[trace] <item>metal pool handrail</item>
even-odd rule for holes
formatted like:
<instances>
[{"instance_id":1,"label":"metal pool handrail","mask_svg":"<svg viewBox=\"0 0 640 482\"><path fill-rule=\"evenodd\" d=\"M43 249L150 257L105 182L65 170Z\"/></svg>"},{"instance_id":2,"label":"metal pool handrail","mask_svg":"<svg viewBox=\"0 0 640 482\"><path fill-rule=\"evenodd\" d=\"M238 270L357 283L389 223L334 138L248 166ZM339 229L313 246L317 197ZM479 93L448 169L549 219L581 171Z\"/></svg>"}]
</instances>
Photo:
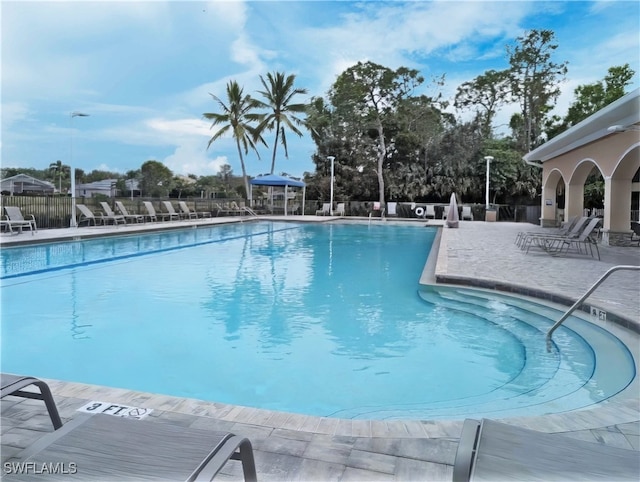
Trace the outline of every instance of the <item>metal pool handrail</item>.
<instances>
[{"instance_id":1,"label":"metal pool handrail","mask_svg":"<svg viewBox=\"0 0 640 482\"><path fill-rule=\"evenodd\" d=\"M584 301L588 296L592 293L613 273L620 270L640 270L640 266L624 265L619 265L611 268L596 281L587 292L568 309L564 314L548 331L546 336L547 344L547 350L550 351L551 347L551 338L553 333Z\"/></svg>"}]
</instances>

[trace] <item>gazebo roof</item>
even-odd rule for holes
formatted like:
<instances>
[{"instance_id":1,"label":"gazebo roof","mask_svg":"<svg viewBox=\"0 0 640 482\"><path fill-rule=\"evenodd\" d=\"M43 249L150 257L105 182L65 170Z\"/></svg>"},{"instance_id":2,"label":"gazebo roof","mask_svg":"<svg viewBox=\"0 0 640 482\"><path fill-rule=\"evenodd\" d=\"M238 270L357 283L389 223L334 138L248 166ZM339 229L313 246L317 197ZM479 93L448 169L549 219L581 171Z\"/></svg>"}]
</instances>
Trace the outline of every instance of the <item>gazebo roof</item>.
<instances>
[{"instance_id":1,"label":"gazebo roof","mask_svg":"<svg viewBox=\"0 0 640 482\"><path fill-rule=\"evenodd\" d=\"M297 180L286 177L269 174L270 175L259 176L249 181L253 185L272 186L282 186L301 187L305 187L305 183Z\"/></svg>"}]
</instances>

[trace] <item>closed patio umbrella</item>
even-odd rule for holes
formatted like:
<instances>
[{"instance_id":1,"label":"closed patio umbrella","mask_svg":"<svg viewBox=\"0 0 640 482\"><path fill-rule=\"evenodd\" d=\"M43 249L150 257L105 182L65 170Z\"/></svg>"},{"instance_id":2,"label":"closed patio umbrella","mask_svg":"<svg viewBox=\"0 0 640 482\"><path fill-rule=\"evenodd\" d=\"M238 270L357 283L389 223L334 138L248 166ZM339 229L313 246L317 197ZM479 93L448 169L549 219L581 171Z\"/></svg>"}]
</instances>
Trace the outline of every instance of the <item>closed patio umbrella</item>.
<instances>
[{"instance_id":1,"label":"closed patio umbrella","mask_svg":"<svg viewBox=\"0 0 640 482\"><path fill-rule=\"evenodd\" d=\"M446 225L450 228L459 228L459 217L457 204L456 200L455 193L451 193L450 203L447 209L447 218Z\"/></svg>"}]
</instances>

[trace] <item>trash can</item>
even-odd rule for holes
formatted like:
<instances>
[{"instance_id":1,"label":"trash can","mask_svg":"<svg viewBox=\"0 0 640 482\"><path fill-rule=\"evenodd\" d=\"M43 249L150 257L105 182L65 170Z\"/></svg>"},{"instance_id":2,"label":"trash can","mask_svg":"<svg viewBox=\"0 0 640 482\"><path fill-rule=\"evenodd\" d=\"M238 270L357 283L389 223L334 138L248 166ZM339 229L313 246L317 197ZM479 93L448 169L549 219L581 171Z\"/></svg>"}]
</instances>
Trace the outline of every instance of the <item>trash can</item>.
<instances>
[{"instance_id":1,"label":"trash can","mask_svg":"<svg viewBox=\"0 0 640 482\"><path fill-rule=\"evenodd\" d=\"M485 215L485 221L488 222L496 222L497 220L497 208L493 208L489 207L491 208L487 208Z\"/></svg>"}]
</instances>

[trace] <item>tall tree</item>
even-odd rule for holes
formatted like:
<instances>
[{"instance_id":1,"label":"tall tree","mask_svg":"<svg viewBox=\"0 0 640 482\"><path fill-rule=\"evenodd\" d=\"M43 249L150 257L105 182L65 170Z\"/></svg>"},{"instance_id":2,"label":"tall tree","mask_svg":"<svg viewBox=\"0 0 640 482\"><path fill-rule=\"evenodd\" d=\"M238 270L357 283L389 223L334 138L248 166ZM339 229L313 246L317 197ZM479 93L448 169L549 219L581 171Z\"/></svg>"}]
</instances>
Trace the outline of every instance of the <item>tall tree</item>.
<instances>
[{"instance_id":1,"label":"tall tree","mask_svg":"<svg viewBox=\"0 0 640 482\"><path fill-rule=\"evenodd\" d=\"M493 120L498 108L506 102L509 94L509 71L505 70L501 71L489 70L477 77L473 80L462 84L458 87L454 104L457 109L474 108L482 117L485 134L488 138L491 133L491 127Z\"/></svg>"},{"instance_id":2,"label":"tall tree","mask_svg":"<svg viewBox=\"0 0 640 482\"><path fill-rule=\"evenodd\" d=\"M274 174L277 149L279 142L283 146L286 158L288 159L288 152L286 134L287 129L302 138L303 134L298 127L304 125L304 121L295 115L306 112L307 104L291 102L294 96L307 93L306 89L294 87L295 75L289 75L279 72L267 73L267 80L260 76L264 90L258 92L268 101L262 105L270 109L270 113L266 115L258 127L258 132L275 130L275 136L270 173Z\"/></svg>"},{"instance_id":3,"label":"tall tree","mask_svg":"<svg viewBox=\"0 0 640 482\"><path fill-rule=\"evenodd\" d=\"M243 88L234 80L228 82L226 89L227 99L226 105L218 96L210 94L221 110L221 113L204 113L203 117L213 122L211 127L222 125L222 127L212 136L207 145L207 149L218 139L229 132L235 140L241 165L245 189L245 195L249 194L249 184L243 154L247 155L250 147L260 159L256 146L256 142L260 142L266 146L265 142L257 128L253 123L258 123L263 119L263 115L253 111L261 106L260 102L243 93Z\"/></svg>"},{"instance_id":4,"label":"tall tree","mask_svg":"<svg viewBox=\"0 0 640 482\"><path fill-rule=\"evenodd\" d=\"M370 146L370 152L375 158L380 204L385 207L385 191L384 168L389 152L385 129L385 123L395 112L400 102L411 94L415 88L423 82L423 77L415 70L401 67L395 71L373 62L359 63L349 68L339 76L329 92L329 96L340 123L351 126L352 135L358 137Z\"/></svg>"},{"instance_id":5,"label":"tall tree","mask_svg":"<svg viewBox=\"0 0 640 482\"><path fill-rule=\"evenodd\" d=\"M62 186L61 188L62 181L62 177L70 171L70 166L63 164L61 160L57 160L57 161L50 164L49 168L54 174L58 176L59 186L59 193L62 193Z\"/></svg>"},{"instance_id":6,"label":"tall tree","mask_svg":"<svg viewBox=\"0 0 640 482\"><path fill-rule=\"evenodd\" d=\"M139 184L141 190L144 196L151 197L167 197L173 186L173 172L161 162L153 160L147 160L140 168L141 178Z\"/></svg>"},{"instance_id":7,"label":"tall tree","mask_svg":"<svg viewBox=\"0 0 640 482\"><path fill-rule=\"evenodd\" d=\"M624 95L626 86L629 85L635 73L629 66L629 64L625 64L624 66L612 67L608 69L608 74L603 80L590 84L582 85L577 87L574 92L575 100L570 106L565 121L567 127L574 125L600 110Z\"/></svg>"},{"instance_id":8,"label":"tall tree","mask_svg":"<svg viewBox=\"0 0 640 482\"><path fill-rule=\"evenodd\" d=\"M524 132L520 138L523 143L521 147L526 153L543 141L541 136L546 115L553 107L553 103L560 94L560 84L567 72L567 62L556 63L552 59L552 55L558 46L554 41L555 35L552 30L533 30L526 33L525 37L519 37L515 45L507 46L507 51L509 55L511 94L521 104Z\"/></svg>"}]
</instances>

